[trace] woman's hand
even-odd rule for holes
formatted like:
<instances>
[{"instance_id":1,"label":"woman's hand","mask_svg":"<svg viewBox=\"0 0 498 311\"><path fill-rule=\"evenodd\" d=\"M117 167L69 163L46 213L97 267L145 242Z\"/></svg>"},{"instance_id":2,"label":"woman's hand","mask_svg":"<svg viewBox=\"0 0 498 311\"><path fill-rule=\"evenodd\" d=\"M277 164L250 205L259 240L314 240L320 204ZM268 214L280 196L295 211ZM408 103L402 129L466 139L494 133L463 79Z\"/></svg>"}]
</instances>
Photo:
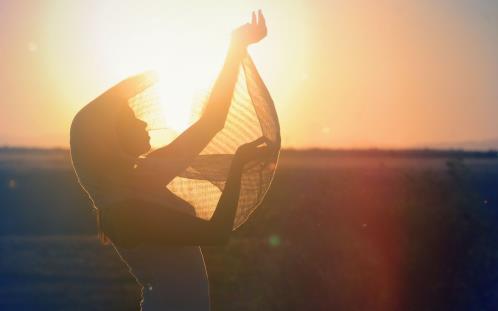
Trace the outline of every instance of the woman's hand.
<instances>
[{"instance_id":1,"label":"woman's hand","mask_svg":"<svg viewBox=\"0 0 498 311\"><path fill-rule=\"evenodd\" d=\"M267 34L267 29L265 19L263 15L261 10L258 10L258 16L256 19L256 13L252 11L252 19L251 23L247 23L234 30L232 34L232 43L236 45L240 46L244 48L251 44L256 43L262 40Z\"/></svg>"},{"instance_id":2,"label":"woman's hand","mask_svg":"<svg viewBox=\"0 0 498 311\"><path fill-rule=\"evenodd\" d=\"M254 141L240 146L237 150L235 154L234 161L236 164L243 165L251 161L264 160L271 156L272 153L270 147L270 143L266 137L261 137Z\"/></svg>"}]
</instances>

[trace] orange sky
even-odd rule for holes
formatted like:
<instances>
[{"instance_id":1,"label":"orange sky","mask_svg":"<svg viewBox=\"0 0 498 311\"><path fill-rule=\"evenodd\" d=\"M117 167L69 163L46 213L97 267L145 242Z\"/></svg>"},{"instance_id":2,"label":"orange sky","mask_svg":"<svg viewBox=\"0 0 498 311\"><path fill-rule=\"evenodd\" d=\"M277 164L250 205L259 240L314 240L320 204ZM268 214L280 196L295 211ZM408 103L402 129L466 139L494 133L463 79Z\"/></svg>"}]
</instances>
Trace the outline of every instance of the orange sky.
<instances>
[{"instance_id":1,"label":"orange sky","mask_svg":"<svg viewBox=\"0 0 498 311\"><path fill-rule=\"evenodd\" d=\"M491 1L386 1L248 1L234 0L216 1L186 0L181 5L176 1L143 1L139 4L129 1L66 1L3 1L0 5L0 145L67 147L70 122L77 110L114 83L129 75L148 69L158 69L174 89L192 91L188 86L205 84L214 79L223 57L231 29L248 20L251 9L263 8L268 18L269 37L250 50L274 98L281 121L283 141L285 147L417 147L444 144L457 147L464 142L498 138L498 39L498 5ZM191 79L194 70L204 73Z\"/></svg>"}]
</instances>

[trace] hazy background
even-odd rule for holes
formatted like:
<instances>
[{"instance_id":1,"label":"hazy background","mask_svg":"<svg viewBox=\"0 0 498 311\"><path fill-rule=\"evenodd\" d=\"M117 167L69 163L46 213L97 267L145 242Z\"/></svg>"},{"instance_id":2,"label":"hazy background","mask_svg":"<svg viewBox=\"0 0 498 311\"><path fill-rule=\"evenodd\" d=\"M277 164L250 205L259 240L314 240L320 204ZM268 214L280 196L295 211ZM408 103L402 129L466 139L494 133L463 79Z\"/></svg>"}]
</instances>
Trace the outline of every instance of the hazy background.
<instances>
[{"instance_id":1,"label":"hazy background","mask_svg":"<svg viewBox=\"0 0 498 311\"><path fill-rule=\"evenodd\" d=\"M150 68L158 71L173 100L163 103L177 122L189 114L191 95L210 83L221 66L231 30L249 19L250 10L262 8L268 19L269 37L249 51L273 96L281 122L284 147L271 189L260 207L224 247L203 247L210 283L212 310L496 310L498 305L498 61L498 1L320 1L290 0L256 1L228 0L143 1L0 1L0 310L138 310L139 287L112 249L98 244L94 213L72 170L68 148L70 122L78 109L123 78ZM492 149L496 151L447 151L452 148ZM437 148L442 150L407 149L399 150L364 149L369 148ZM296 148L321 147L335 150L290 150Z\"/></svg>"},{"instance_id":2,"label":"hazy background","mask_svg":"<svg viewBox=\"0 0 498 311\"><path fill-rule=\"evenodd\" d=\"M268 17L269 37L252 48L251 52L274 98L281 121L284 147L441 147L496 148L498 144L498 87L498 3L492 0L464 1L283 1L180 1L4 1L0 1L0 145L67 147L69 125L76 111L113 84L127 76L148 69L159 70L171 90L177 89L186 95L193 91L191 86L205 85L214 78L221 65L231 29L249 20L250 10L262 8ZM186 107L190 103L179 101L165 104ZM179 116L186 108L175 108Z\"/></svg>"},{"instance_id":3,"label":"hazy background","mask_svg":"<svg viewBox=\"0 0 498 311\"><path fill-rule=\"evenodd\" d=\"M495 310L498 305L498 179L498 156L496 152L475 153L414 151L393 152L375 151L284 151L281 156L275 179L263 203L240 229L235 232L227 245L203 248L210 284L212 310L276 311L303 310L393 310ZM67 150L0 149L0 310L138 310L139 287L112 248L100 245L96 236L95 218L88 198L81 190L74 175Z\"/></svg>"}]
</instances>

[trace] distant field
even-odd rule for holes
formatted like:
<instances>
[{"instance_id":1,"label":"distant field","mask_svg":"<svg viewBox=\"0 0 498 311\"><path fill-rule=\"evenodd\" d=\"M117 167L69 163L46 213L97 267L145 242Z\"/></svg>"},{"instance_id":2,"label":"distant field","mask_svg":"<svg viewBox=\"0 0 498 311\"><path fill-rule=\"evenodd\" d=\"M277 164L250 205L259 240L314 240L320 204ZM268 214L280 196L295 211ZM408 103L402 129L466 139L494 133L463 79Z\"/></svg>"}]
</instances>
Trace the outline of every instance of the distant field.
<instances>
[{"instance_id":1,"label":"distant field","mask_svg":"<svg viewBox=\"0 0 498 311\"><path fill-rule=\"evenodd\" d=\"M228 246L204 248L211 286L213 310L494 310L498 305L498 158L490 154L434 154L430 156L371 153L310 153L293 151L282 154L275 180L265 201L252 217L234 236ZM101 247L94 237L95 225L87 197L81 192L72 171L68 151L0 150L0 207L4 215L0 219L0 310L137 310L138 288L110 247Z\"/></svg>"},{"instance_id":2,"label":"distant field","mask_svg":"<svg viewBox=\"0 0 498 311\"><path fill-rule=\"evenodd\" d=\"M138 303L139 291L123 265L110 247L102 247L93 236L23 236L5 236L0 238L0 310L138 310Z\"/></svg>"},{"instance_id":3,"label":"distant field","mask_svg":"<svg viewBox=\"0 0 498 311\"><path fill-rule=\"evenodd\" d=\"M443 151L433 151L415 150L410 152L401 150L388 152L383 150L319 151L309 151L303 152L291 150L284 150L280 158L280 165L284 168L334 168L338 169L365 168L381 169L385 167L390 168L410 169L414 168L435 169L446 169L447 160L463 159L467 165L477 169L481 168L488 169L498 169L498 152L493 151L485 152ZM0 169L11 170L56 169L71 169L70 155L68 150L60 149L0 149Z\"/></svg>"},{"instance_id":4,"label":"distant field","mask_svg":"<svg viewBox=\"0 0 498 311\"><path fill-rule=\"evenodd\" d=\"M355 157L336 157L318 156L315 155L311 156L297 156L289 157L282 156L280 164L283 169L295 169L299 168L320 169L333 169L342 170L361 169L376 170L391 169L404 171L409 170L446 170L448 162L456 159L440 158L430 158L391 157L387 156L369 158L357 156ZM498 170L498 157L495 159L488 158L484 159L475 158L463 159L466 166L470 167L474 170Z\"/></svg>"},{"instance_id":5,"label":"distant field","mask_svg":"<svg viewBox=\"0 0 498 311\"><path fill-rule=\"evenodd\" d=\"M71 167L70 156L68 150L50 150L36 149L32 150L16 149L13 150L0 148L0 169L9 170L19 170L46 169L67 169Z\"/></svg>"}]
</instances>

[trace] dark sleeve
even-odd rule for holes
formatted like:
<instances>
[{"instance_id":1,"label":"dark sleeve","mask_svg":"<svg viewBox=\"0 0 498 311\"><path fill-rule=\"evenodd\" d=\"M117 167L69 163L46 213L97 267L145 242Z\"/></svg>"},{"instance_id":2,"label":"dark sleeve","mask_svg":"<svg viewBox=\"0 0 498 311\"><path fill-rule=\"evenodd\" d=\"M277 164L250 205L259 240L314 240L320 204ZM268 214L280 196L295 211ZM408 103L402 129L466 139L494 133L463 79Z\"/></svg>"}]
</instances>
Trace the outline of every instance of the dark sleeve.
<instances>
[{"instance_id":1,"label":"dark sleeve","mask_svg":"<svg viewBox=\"0 0 498 311\"><path fill-rule=\"evenodd\" d=\"M212 222L189 215L164 206L138 200L127 200L111 205L103 210L102 222L104 232L117 246L128 248L146 244L157 245L209 245L224 244L228 239L228 235L222 233L221 227Z\"/></svg>"}]
</instances>

